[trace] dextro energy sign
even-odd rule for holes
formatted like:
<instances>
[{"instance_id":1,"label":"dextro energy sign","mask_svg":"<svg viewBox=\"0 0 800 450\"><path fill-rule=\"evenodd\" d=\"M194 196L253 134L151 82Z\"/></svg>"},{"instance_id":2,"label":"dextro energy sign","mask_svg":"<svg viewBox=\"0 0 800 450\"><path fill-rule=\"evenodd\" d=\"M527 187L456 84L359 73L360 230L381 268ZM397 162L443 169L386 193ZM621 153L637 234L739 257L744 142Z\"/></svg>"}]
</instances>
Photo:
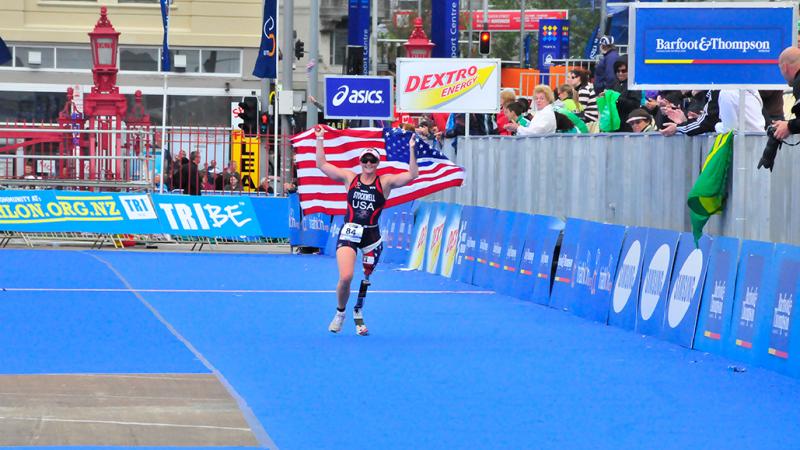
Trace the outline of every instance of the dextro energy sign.
<instances>
[{"instance_id":1,"label":"dextro energy sign","mask_svg":"<svg viewBox=\"0 0 800 450\"><path fill-rule=\"evenodd\" d=\"M499 108L500 72L500 60L496 59L398 58L397 67L396 101L399 112L497 112Z\"/></svg>"}]
</instances>

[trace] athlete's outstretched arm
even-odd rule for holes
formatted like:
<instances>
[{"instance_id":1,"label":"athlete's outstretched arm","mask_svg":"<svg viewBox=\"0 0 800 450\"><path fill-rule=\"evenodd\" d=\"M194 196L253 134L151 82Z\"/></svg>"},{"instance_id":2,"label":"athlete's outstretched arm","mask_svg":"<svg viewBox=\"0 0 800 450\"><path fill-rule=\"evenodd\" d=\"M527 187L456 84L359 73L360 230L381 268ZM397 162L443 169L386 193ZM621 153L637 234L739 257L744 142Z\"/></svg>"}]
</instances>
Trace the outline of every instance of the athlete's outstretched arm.
<instances>
[{"instance_id":1,"label":"athlete's outstretched arm","mask_svg":"<svg viewBox=\"0 0 800 450\"><path fill-rule=\"evenodd\" d=\"M407 184L418 177L418 168L415 151L415 142L416 134L413 133L409 142L409 167L407 172L389 176L388 179L383 182L386 197L392 188L405 186Z\"/></svg>"},{"instance_id":2,"label":"athlete's outstretched arm","mask_svg":"<svg viewBox=\"0 0 800 450\"><path fill-rule=\"evenodd\" d=\"M347 170L339 168L330 163L327 162L324 151L324 138L325 130L320 127L315 128L316 142L316 167L322 171L325 175L334 180L338 181L347 182L351 181L355 174Z\"/></svg>"}]
</instances>

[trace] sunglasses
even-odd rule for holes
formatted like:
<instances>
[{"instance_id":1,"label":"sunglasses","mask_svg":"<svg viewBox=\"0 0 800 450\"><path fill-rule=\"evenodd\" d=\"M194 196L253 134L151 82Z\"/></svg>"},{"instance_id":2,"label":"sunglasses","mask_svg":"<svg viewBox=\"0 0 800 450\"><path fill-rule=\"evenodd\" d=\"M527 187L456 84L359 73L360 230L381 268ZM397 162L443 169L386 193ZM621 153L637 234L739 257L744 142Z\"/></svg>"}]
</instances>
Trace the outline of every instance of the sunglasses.
<instances>
[{"instance_id":1,"label":"sunglasses","mask_svg":"<svg viewBox=\"0 0 800 450\"><path fill-rule=\"evenodd\" d=\"M369 163L374 164L376 164L380 161L372 155L365 155L360 158L360 162L363 164Z\"/></svg>"},{"instance_id":2,"label":"sunglasses","mask_svg":"<svg viewBox=\"0 0 800 450\"><path fill-rule=\"evenodd\" d=\"M629 71L626 69L620 69L615 72L617 73L626 73Z\"/></svg>"}]
</instances>

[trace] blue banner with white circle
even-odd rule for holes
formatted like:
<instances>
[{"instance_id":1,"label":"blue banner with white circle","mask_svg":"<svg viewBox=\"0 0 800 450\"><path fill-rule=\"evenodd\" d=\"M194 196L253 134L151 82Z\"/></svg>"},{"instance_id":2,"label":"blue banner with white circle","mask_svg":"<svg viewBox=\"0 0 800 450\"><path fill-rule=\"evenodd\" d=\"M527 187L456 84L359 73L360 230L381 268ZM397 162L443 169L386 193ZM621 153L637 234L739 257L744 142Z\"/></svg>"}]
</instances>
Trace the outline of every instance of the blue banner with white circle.
<instances>
[{"instance_id":1,"label":"blue banner with white circle","mask_svg":"<svg viewBox=\"0 0 800 450\"><path fill-rule=\"evenodd\" d=\"M620 258L620 266L617 271L612 295L608 321L609 324L628 330L634 329L638 312L639 288L642 277L643 253L648 239L648 229L639 227L630 227L627 231Z\"/></svg>"},{"instance_id":2,"label":"blue banner with white circle","mask_svg":"<svg viewBox=\"0 0 800 450\"><path fill-rule=\"evenodd\" d=\"M656 336L660 334L663 322L667 293L674 263L674 258L680 233L674 231L657 229L649 229L647 244L644 252L641 288L639 296L639 305L636 326L636 332L642 334Z\"/></svg>"},{"instance_id":3,"label":"blue banner with white circle","mask_svg":"<svg viewBox=\"0 0 800 450\"><path fill-rule=\"evenodd\" d=\"M325 119L375 119L380 120L392 118L394 114L392 93L393 87L393 77L365 76L339 76L327 75L324 80L325 88Z\"/></svg>"}]
</instances>

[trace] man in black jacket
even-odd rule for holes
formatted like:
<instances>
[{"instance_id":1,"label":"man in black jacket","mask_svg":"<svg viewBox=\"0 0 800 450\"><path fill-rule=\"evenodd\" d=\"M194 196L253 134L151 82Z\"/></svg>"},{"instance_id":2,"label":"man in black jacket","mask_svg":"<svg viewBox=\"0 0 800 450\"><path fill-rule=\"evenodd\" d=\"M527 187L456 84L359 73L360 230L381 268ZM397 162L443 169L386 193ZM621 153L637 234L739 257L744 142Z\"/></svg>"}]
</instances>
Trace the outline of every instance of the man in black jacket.
<instances>
[{"instance_id":1,"label":"man in black jacket","mask_svg":"<svg viewBox=\"0 0 800 450\"><path fill-rule=\"evenodd\" d=\"M191 195L200 195L200 179L198 166L200 161L200 155L198 151L194 151L190 153L189 164L184 164L181 168L181 174L180 181L184 194Z\"/></svg>"},{"instance_id":2,"label":"man in black jacket","mask_svg":"<svg viewBox=\"0 0 800 450\"><path fill-rule=\"evenodd\" d=\"M775 129L774 134L775 138L782 140L792 134L796 134L800 133L800 48L792 47L787 47L781 54L778 62L781 73L786 81L792 88L795 102L790 111L795 114L795 118L787 121L783 120L774 121L773 124Z\"/></svg>"}]
</instances>

